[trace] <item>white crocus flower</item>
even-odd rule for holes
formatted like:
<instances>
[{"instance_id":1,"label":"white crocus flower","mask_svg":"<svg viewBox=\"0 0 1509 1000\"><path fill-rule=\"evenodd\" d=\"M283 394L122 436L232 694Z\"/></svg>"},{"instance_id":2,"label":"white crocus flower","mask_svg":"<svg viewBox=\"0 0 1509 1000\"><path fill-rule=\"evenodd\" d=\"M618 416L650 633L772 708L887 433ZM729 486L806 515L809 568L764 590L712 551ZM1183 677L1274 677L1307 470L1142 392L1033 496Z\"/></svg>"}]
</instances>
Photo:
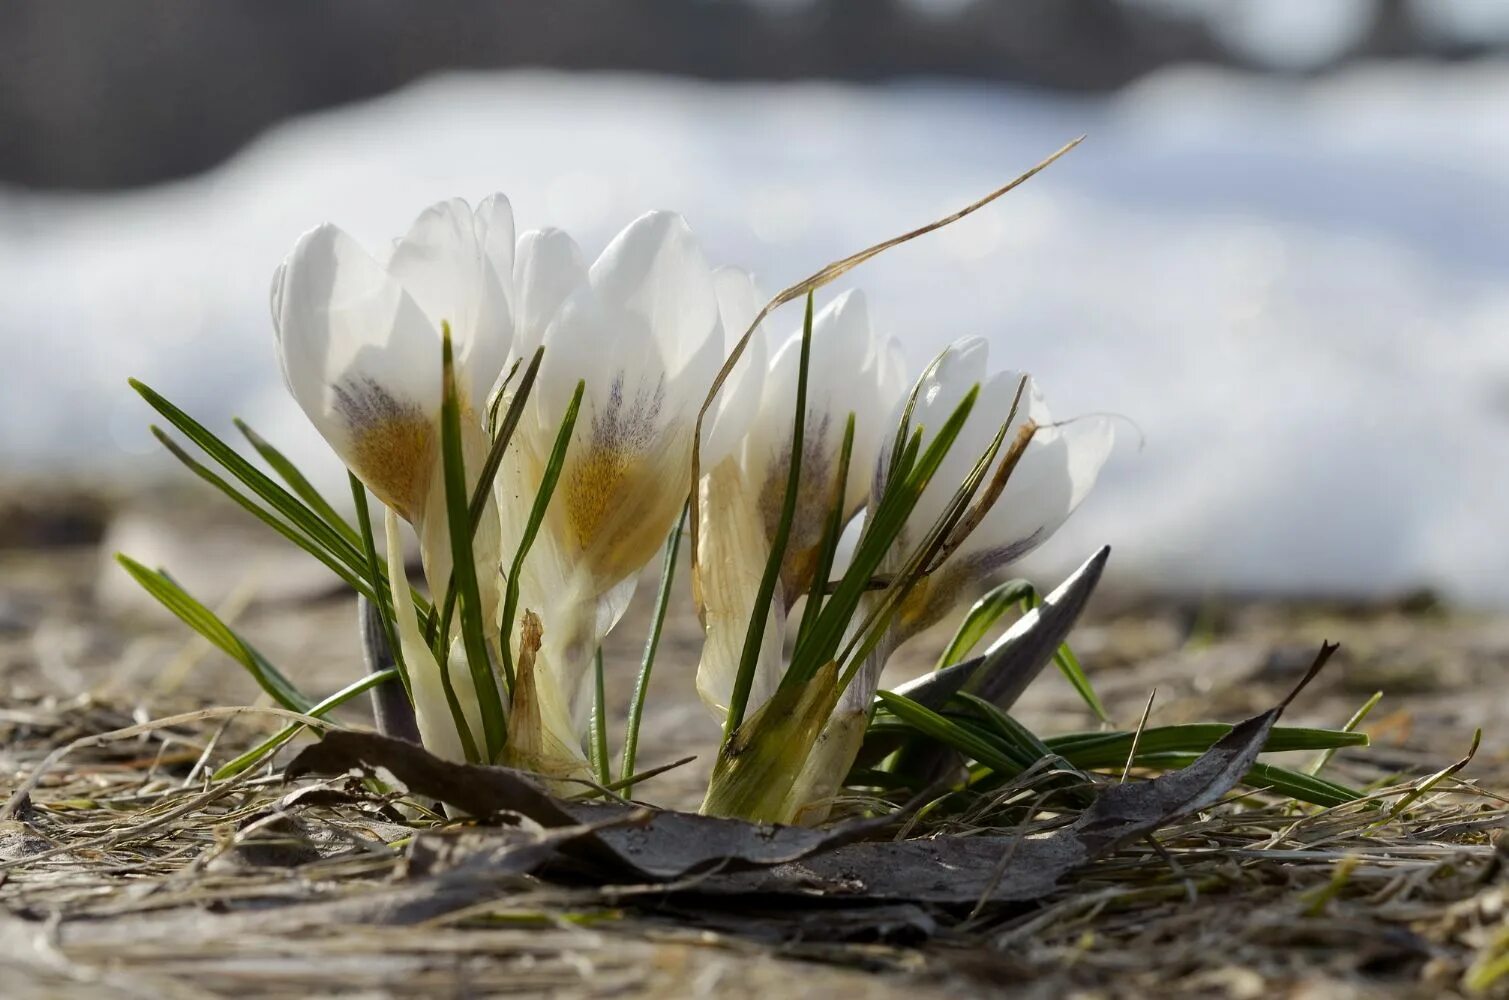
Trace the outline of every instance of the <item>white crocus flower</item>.
<instances>
[{"instance_id":1,"label":"white crocus flower","mask_svg":"<svg viewBox=\"0 0 1509 1000\"><path fill-rule=\"evenodd\" d=\"M554 438L580 379L586 386L573 436L544 526L525 563L520 606L539 615L543 633L533 679L544 745L518 748L523 757L540 769L571 773L582 769L581 739L590 705L585 679L595 648L623 612L639 571L659 550L687 500L694 421L725 355L715 279L682 217L658 211L637 219L615 238L589 269L571 239L558 231L529 234L521 241L516 273L523 338L539 335L546 350L530 405L532 417L521 426L499 486L507 552L517 536L542 476Z\"/></svg>"},{"instance_id":2,"label":"white crocus flower","mask_svg":"<svg viewBox=\"0 0 1509 1000\"><path fill-rule=\"evenodd\" d=\"M827 813L827 802L846 775L863 740L869 712L886 659L901 644L971 597L986 579L1041 545L1063 524L1089 492L1114 445L1114 427L1107 418L1093 416L1055 425L1034 380L1022 372L988 372L988 344L981 338L965 338L950 346L920 384L909 427L923 430L923 448L973 387L980 386L979 396L964 427L908 519L882 573L896 572L944 513L958 488L1009 417L1011 421L991 474L1000 468L1019 433L1030 423L1036 427L995 505L938 569L919 583L902 605L894 625L851 682L812 753L793 796L799 821L820 821ZM884 491L892 441L888 439L875 464L875 497ZM902 418L899 407L890 422L894 428Z\"/></svg>"},{"instance_id":3,"label":"white crocus flower","mask_svg":"<svg viewBox=\"0 0 1509 1000\"><path fill-rule=\"evenodd\" d=\"M419 534L426 575L433 593L443 598L452 566L441 457L442 330L450 327L462 410L462 444L469 477L477 476L489 447L482 419L488 396L513 345L514 323L512 313L514 226L508 199L494 194L473 211L460 199L438 203L421 214L407 234L376 258L340 229L328 223L304 234L274 276L271 304L282 368L292 395L340 458L387 507L412 523ZM485 621L496 624L500 590L496 572L499 542L496 517L485 517L474 541ZM441 688L438 669L412 669L416 703L432 705ZM465 702L476 703L465 668L451 671Z\"/></svg>"},{"instance_id":4,"label":"white crocus flower","mask_svg":"<svg viewBox=\"0 0 1509 1000\"><path fill-rule=\"evenodd\" d=\"M781 678L781 645L788 608L810 588L818 550L836 492L842 445L849 415L856 420L849 469L842 495L845 519L863 507L870 488L875 459L891 427L890 413L906 384L899 346L895 340L883 341L873 332L863 294L853 290L838 297L813 318L799 491L779 581L746 711L753 711L772 696ZM706 637L698 678L699 693L716 714L726 714L759 584L778 525L788 480L802 336L798 329L771 359L751 426L741 447L703 478L698 564ZM740 316L743 330L755 314L751 307Z\"/></svg>"}]
</instances>

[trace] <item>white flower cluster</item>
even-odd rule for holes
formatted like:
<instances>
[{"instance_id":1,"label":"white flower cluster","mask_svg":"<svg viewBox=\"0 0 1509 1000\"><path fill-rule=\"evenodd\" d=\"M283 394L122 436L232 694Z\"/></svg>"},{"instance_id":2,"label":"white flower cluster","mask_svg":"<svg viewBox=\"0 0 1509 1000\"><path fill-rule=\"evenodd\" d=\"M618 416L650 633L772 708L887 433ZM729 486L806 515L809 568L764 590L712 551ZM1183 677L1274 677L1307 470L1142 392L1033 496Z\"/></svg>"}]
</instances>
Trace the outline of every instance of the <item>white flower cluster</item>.
<instances>
[{"instance_id":1,"label":"white flower cluster","mask_svg":"<svg viewBox=\"0 0 1509 1000\"><path fill-rule=\"evenodd\" d=\"M452 339L469 489L484 466L499 405L512 402L518 380L504 378L544 347L538 374L493 485L492 500L472 544L490 657L530 666L527 698L497 682L510 718L510 747L503 760L562 778L584 774L590 665L598 646L623 613L641 569L653 559L691 496L694 429L714 379L762 305L748 274L709 266L683 218L670 212L647 213L624 229L590 265L572 237L553 229L516 235L509 202L495 194L474 210L458 199L432 206L385 253L370 254L338 228L326 224L303 235L274 277L272 306L283 370L291 393L346 465L386 507L396 617L422 739L438 755L464 758L449 699L459 701L473 731L481 726L474 676L456 651L442 664L424 641L403 581L398 518L416 529L431 592L443 597L453 572L441 444L443 330ZM821 544L837 501L844 521L859 517L885 490L899 421L928 436L977 385L978 405L897 538L891 571L940 518L956 488L1001 429L1009 445L1029 426L1006 483L1002 496L907 597L886 637L852 677L798 783L810 799L831 793L853 760L885 658L901 642L969 597L980 581L1045 541L1084 498L1112 446L1111 427L1099 419L1054 425L1032 379L1013 371L990 372L983 340L958 341L913 386L896 341L877 337L862 293L851 290L828 302L813 321L797 500L746 706L754 712L780 687L787 613L813 586ZM777 346L757 327L702 425L695 588L706 636L697 685L703 699L720 716L727 711L763 575L779 528L792 452L801 330ZM586 384L553 498L517 580L519 610L537 634L526 643L500 629L508 566L521 541L560 427L580 383ZM838 484L841 450L852 419L847 480Z\"/></svg>"}]
</instances>

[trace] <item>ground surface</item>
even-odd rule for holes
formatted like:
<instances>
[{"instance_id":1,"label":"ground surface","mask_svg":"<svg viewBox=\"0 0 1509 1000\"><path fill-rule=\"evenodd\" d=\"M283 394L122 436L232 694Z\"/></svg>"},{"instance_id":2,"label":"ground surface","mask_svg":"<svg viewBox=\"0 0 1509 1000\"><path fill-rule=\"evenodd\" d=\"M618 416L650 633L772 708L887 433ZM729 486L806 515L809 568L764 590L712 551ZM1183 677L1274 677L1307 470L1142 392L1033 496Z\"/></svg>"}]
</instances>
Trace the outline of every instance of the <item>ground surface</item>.
<instances>
[{"instance_id":1,"label":"ground surface","mask_svg":"<svg viewBox=\"0 0 1509 1000\"><path fill-rule=\"evenodd\" d=\"M450 994L932 996L1009 992L1026 996L1175 994L1209 996L1496 995L1509 940L1498 927L1507 889L1497 848L1509 773L1500 727L1509 659L1509 618L1439 610L1424 599L1372 606L1244 600L1180 600L1138 596L1116 576L1073 643L1115 720L1130 728L1155 687L1153 723L1240 719L1268 707L1301 674L1323 637L1343 643L1341 655L1285 721L1338 726L1376 689L1386 696L1366 722L1375 746L1340 753L1329 772L1358 784L1433 773L1464 755L1478 726L1486 731L1475 760L1380 827L1375 813L1256 810L1238 825L1198 817L1083 873L1042 905L919 930L905 921L855 942L837 933L782 934L756 921L677 920L675 909L516 879L490 904L407 927L373 926L370 908L398 886L397 827L311 820L322 853L288 858L255 839L268 831L266 806L286 790L271 777L254 776L234 787L206 786L200 757L223 760L276 726L269 718L205 719L79 750L53 766L18 819L0 825L0 970L8 995L304 995L344 990L366 995ZM81 521L37 544L0 549L0 778L10 787L67 741L206 706L256 704L258 692L237 669L135 598L106 557L118 546L165 565L228 614L263 653L315 693L336 688L359 672L351 601L250 535L225 534L218 516L176 512L116 521L103 542ZM691 691L698 635L689 613L676 614L662 648L639 757L643 767L698 753L699 759L640 788L642 797L665 805L696 806L716 731ZM1046 674L1026 696L1019 716L1041 733L1093 728L1081 703L1057 675ZM649 605L643 593L608 649L611 705L625 704ZM213 559L175 549L186 536L204 547L215 527ZM931 651L923 641L902 667L922 670Z\"/></svg>"}]
</instances>

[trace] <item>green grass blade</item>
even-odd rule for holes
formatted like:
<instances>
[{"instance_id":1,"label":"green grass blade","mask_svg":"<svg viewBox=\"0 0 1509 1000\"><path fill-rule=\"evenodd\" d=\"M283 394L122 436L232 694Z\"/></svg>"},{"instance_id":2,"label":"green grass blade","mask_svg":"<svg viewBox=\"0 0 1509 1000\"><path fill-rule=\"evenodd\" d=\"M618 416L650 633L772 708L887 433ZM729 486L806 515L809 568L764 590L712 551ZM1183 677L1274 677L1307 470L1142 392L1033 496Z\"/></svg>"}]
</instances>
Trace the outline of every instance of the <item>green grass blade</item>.
<instances>
[{"instance_id":1,"label":"green grass blade","mask_svg":"<svg viewBox=\"0 0 1509 1000\"><path fill-rule=\"evenodd\" d=\"M472 533L476 531L480 524L500 466L531 394L545 351L543 346L536 350L504 415L501 424L497 425L490 448L471 500L469 511Z\"/></svg>"},{"instance_id":2,"label":"green grass blade","mask_svg":"<svg viewBox=\"0 0 1509 1000\"><path fill-rule=\"evenodd\" d=\"M520 577L524 561L534 542L542 525L562 471L573 435L585 389L585 381L579 380L559 428L524 530L508 572L500 629L502 638L501 645L506 680L511 691L514 681L511 642L512 629L520 597Z\"/></svg>"},{"instance_id":3,"label":"green grass blade","mask_svg":"<svg viewBox=\"0 0 1509 1000\"><path fill-rule=\"evenodd\" d=\"M837 651L879 566L905 526L908 517L966 422L978 395L978 385L964 397L924 451L921 447L921 430L913 434L897 467L907 474L899 481L888 483L871 520L867 521L851 564L820 613L805 642L796 647L781 685L804 683L823 665L838 658ZM839 682L842 691L863 659L856 655ZM879 639L875 628L860 630L850 648L867 635L871 645Z\"/></svg>"},{"instance_id":4,"label":"green grass blade","mask_svg":"<svg viewBox=\"0 0 1509 1000\"><path fill-rule=\"evenodd\" d=\"M777 585L796 510L800 484L801 464L804 453L804 432L807 415L807 396L814 303L813 293L808 292L801 341L787 481L780 514L753 607L723 729L722 742L727 745L744 718L770 610Z\"/></svg>"},{"instance_id":5,"label":"green grass blade","mask_svg":"<svg viewBox=\"0 0 1509 1000\"><path fill-rule=\"evenodd\" d=\"M1253 765L1244 776L1242 784L1255 789L1276 792L1296 800L1324 807L1345 805L1362 797L1361 792L1340 784L1275 765L1260 762ZM1166 769L1175 769L1187 766L1199 758L1200 753L1173 753L1139 754L1133 761L1133 766Z\"/></svg>"},{"instance_id":6,"label":"green grass blade","mask_svg":"<svg viewBox=\"0 0 1509 1000\"><path fill-rule=\"evenodd\" d=\"M993 588L973 604L935 665L935 669L942 669L964 660L1005 613L1037 595L1031 582L1020 579L1011 579Z\"/></svg>"},{"instance_id":7,"label":"green grass blade","mask_svg":"<svg viewBox=\"0 0 1509 1000\"><path fill-rule=\"evenodd\" d=\"M984 737L980 733L919 704L904 696L882 690L877 692L877 697L888 712L916 731L943 744L1005 776L1012 776L1021 772L1023 767L1002 750L995 742Z\"/></svg>"},{"instance_id":8,"label":"green grass blade","mask_svg":"<svg viewBox=\"0 0 1509 1000\"><path fill-rule=\"evenodd\" d=\"M607 785L611 780L607 740L606 705L603 656L600 646L594 654L593 670L594 678L594 694L590 718L590 749L589 758L597 783Z\"/></svg>"},{"instance_id":9,"label":"green grass blade","mask_svg":"<svg viewBox=\"0 0 1509 1000\"><path fill-rule=\"evenodd\" d=\"M961 692L954 697L971 708L997 732L1001 738L1018 747L1034 762L1042 757L1055 755L1055 751L1032 731L995 705L968 692Z\"/></svg>"},{"instance_id":10,"label":"green grass blade","mask_svg":"<svg viewBox=\"0 0 1509 1000\"><path fill-rule=\"evenodd\" d=\"M187 625L242 666L265 692L285 708L307 714L313 703L297 689L287 677L213 613L164 573L152 570L123 554L117 554L116 559L129 574L150 594Z\"/></svg>"},{"instance_id":11,"label":"green grass blade","mask_svg":"<svg viewBox=\"0 0 1509 1000\"><path fill-rule=\"evenodd\" d=\"M452 590L456 592L461 616L461 634L469 670L479 705L488 763L497 762L507 738L507 722L497 681L487 650L473 547L468 492L462 450L459 397L456 384L452 343L449 325L443 324L442 366L443 392L441 429L445 502L452 560ZM443 649L439 659L443 675L447 671ZM442 631L437 639L444 647L449 637Z\"/></svg>"},{"instance_id":12,"label":"green grass blade","mask_svg":"<svg viewBox=\"0 0 1509 1000\"><path fill-rule=\"evenodd\" d=\"M290 524L306 535L311 542L324 548L351 573L359 576L364 570L364 559L354 543L341 535L301 501L255 467L226 443L159 394L138 380L133 379L128 382L150 405L190 440Z\"/></svg>"},{"instance_id":13,"label":"green grass blade","mask_svg":"<svg viewBox=\"0 0 1509 1000\"><path fill-rule=\"evenodd\" d=\"M1109 716L1077 658L1068 644L1063 642L1055 653L1054 658L1055 665L1094 714L1099 721L1109 725L1112 721Z\"/></svg>"},{"instance_id":14,"label":"green grass blade","mask_svg":"<svg viewBox=\"0 0 1509 1000\"><path fill-rule=\"evenodd\" d=\"M138 380L132 379L128 383L153 408L281 518L274 517L231 487L156 428L152 432L180 460L196 473L301 548L313 555L355 587L366 571L366 560L355 544L337 532L310 508L259 470L223 441L165 398ZM419 615L430 614L430 604L417 592L410 590ZM387 586L385 573L381 586Z\"/></svg>"},{"instance_id":15,"label":"green grass blade","mask_svg":"<svg viewBox=\"0 0 1509 1000\"><path fill-rule=\"evenodd\" d=\"M366 488L356 476L348 471L349 483L357 516L360 541L369 566L369 581L382 581L382 562L378 556L371 521ZM409 675L398 636L390 589L377 585L374 606L377 610L388 646L392 654L407 697L412 705L413 699Z\"/></svg>"},{"instance_id":16,"label":"green grass blade","mask_svg":"<svg viewBox=\"0 0 1509 1000\"><path fill-rule=\"evenodd\" d=\"M482 470L472 494L468 509L470 521L470 537L474 537L485 514L497 474L532 390L545 350L543 346L537 349L503 418L501 425L497 424L497 407L503 397L501 389L495 401L490 422L495 425L493 439ZM438 616L433 612L425 623L426 640L433 643L437 634L448 634L455 606L456 590L453 584L448 585L443 610ZM511 664L505 663L508 687L512 688Z\"/></svg>"},{"instance_id":17,"label":"green grass blade","mask_svg":"<svg viewBox=\"0 0 1509 1000\"><path fill-rule=\"evenodd\" d=\"M234 417L233 423L257 452L278 474L304 503L334 529L349 541L360 545L359 535L288 458L242 420Z\"/></svg>"},{"instance_id":18,"label":"green grass blade","mask_svg":"<svg viewBox=\"0 0 1509 1000\"><path fill-rule=\"evenodd\" d=\"M1124 764L1135 740L1139 759L1150 754L1169 752L1204 752L1230 732L1233 727L1223 722L1144 728L1139 736L1131 732L1085 733L1049 737L1043 742L1053 751L1077 766L1089 768L1118 766ZM1368 745L1366 734L1316 728L1279 726L1272 729L1264 747L1264 752L1306 751Z\"/></svg>"},{"instance_id":19,"label":"green grass blade","mask_svg":"<svg viewBox=\"0 0 1509 1000\"><path fill-rule=\"evenodd\" d=\"M650 628L625 727L625 737L620 772L625 797L632 797L633 783L630 779L635 773L638 739L648 687L671 595L682 531L682 523L686 517L689 503L669 535L665 547L665 555Z\"/></svg>"},{"instance_id":20,"label":"green grass blade","mask_svg":"<svg viewBox=\"0 0 1509 1000\"><path fill-rule=\"evenodd\" d=\"M927 575L938 551L970 509L970 505L984 480L1004 440L1007 426L1003 424L964 480L955 490L942 515L929 527L922 540L909 554L899 570L889 582L881 599L870 610L838 656L839 661L846 663L840 681L841 688L846 687L883 640L904 602L912 591ZM942 445L937 461L951 448L956 435L963 425L962 419L951 432L947 422L940 438L948 431L951 435ZM933 474L928 470L931 448L917 468L928 476L916 486L918 498ZM971 406L979 388L977 384L959 409L965 409L965 402Z\"/></svg>"},{"instance_id":21,"label":"green grass blade","mask_svg":"<svg viewBox=\"0 0 1509 1000\"><path fill-rule=\"evenodd\" d=\"M212 780L222 780L236 775L255 765L270 753L286 743L306 727L304 723L293 723L271 737L227 763L213 773ZM376 686L398 676L396 669L391 668L366 675L311 707L303 713L321 719L334 709Z\"/></svg>"},{"instance_id":22,"label":"green grass blade","mask_svg":"<svg viewBox=\"0 0 1509 1000\"><path fill-rule=\"evenodd\" d=\"M835 494L819 545L817 559L797 635L798 644L809 633L821 610L839 540L846 521L845 504L855 430L855 414L851 412L847 417L844 435L841 445L837 476L835 480Z\"/></svg>"},{"instance_id":23,"label":"green grass blade","mask_svg":"<svg viewBox=\"0 0 1509 1000\"><path fill-rule=\"evenodd\" d=\"M1343 732L1352 733L1357 729L1383 697L1383 691L1377 691L1352 715L1342 729ZM1309 775L1316 776L1326 767L1339 748L1327 748L1308 770Z\"/></svg>"},{"instance_id":24,"label":"green grass blade","mask_svg":"<svg viewBox=\"0 0 1509 1000\"><path fill-rule=\"evenodd\" d=\"M372 588L362 576L331 554L329 550L310 539L307 534L279 518L242 493L212 470L196 459L163 431L154 425L151 430L161 444L194 474L218 490L238 505L288 540L318 560L346 583L370 599L374 596Z\"/></svg>"}]
</instances>

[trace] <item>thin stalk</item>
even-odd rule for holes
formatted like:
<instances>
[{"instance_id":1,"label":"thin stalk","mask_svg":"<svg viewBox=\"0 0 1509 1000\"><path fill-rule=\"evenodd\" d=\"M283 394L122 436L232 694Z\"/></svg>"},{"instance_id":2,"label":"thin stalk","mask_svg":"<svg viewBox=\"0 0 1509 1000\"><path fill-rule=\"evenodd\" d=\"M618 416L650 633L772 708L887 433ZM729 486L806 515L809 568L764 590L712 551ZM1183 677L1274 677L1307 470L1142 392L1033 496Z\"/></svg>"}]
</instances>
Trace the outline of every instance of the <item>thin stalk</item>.
<instances>
[{"instance_id":1,"label":"thin stalk","mask_svg":"<svg viewBox=\"0 0 1509 1000\"><path fill-rule=\"evenodd\" d=\"M619 778L626 797L631 796L639 733L649 683L671 595L682 530L687 508L683 508L682 516L667 538L661 575L650 630L635 686L625 729L625 737Z\"/></svg>"},{"instance_id":2,"label":"thin stalk","mask_svg":"<svg viewBox=\"0 0 1509 1000\"><path fill-rule=\"evenodd\" d=\"M441 431L445 502L452 559L453 591L457 592L461 617L461 635L482 721L488 763L495 762L501 754L507 738L507 722L496 678L487 652L477 575L471 537L466 476L462 451L459 398L456 384L452 343L449 325L443 323L442 365L443 393ZM443 631L438 638L442 648L438 659L443 674L449 672L445 647L447 636Z\"/></svg>"},{"instance_id":3,"label":"thin stalk","mask_svg":"<svg viewBox=\"0 0 1509 1000\"><path fill-rule=\"evenodd\" d=\"M594 675L594 694L590 722L590 760L597 782L605 786L611 779L607 742L606 705L603 655L599 646L594 655L593 669Z\"/></svg>"},{"instance_id":4,"label":"thin stalk","mask_svg":"<svg viewBox=\"0 0 1509 1000\"><path fill-rule=\"evenodd\" d=\"M839 457L838 470L828 518L819 547L817 560L796 639L799 644L816 621L822 607L824 595L839 541L846 519L845 503L855 430L855 414L851 412L847 419Z\"/></svg>"},{"instance_id":5,"label":"thin stalk","mask_svg":"<svg viewBox=\"0 0 1509 1000\"><path fill-rule=\"evenodd\" d=\"M787 483L778 522L751 614L721 741L726 745L743 720L752 688L767 619L777 585L797 506L804 444L804 430L807 413L807 393L813 320L814 298L810 292L807 297L799 359L799 367Z\"/></svg>"},{"instance_id":6,"label":"thin stalk","mask_svg":"<svg viewBox=\"0 0 1509 1000\"><path fill-rule=\"evenodd\" d=\"M511 692L514 684L514 668L511 649L511 635L520 595L520 577L524 561L542 525L559 479L573 435L585 389L585 380L579 380L560 426L527 522L508 572L500 628L502 640L500 644L506 681Z\"/></svg>"},{"instance_id":7,"label":"thin stalk","mask_svg":"<svg viewBox=\"0 0 1509 1000\"><path fill-rule=\"evenodd\" d=\"M235 776L262 760L270 753L287 742L305 728L304 723L295 723L230 761L213 773L212 780L216 781ZM393 667L385 670L368 674L309 708L304 714L318 718L322 718L335 708L379 685L399 676Z\"/></svg>"},{"instance_id":8,"label":"thin stalk","mask_svg":"<svg viewBox=\"0 0 1509 1000\"><path fill-rule=\"evenodd\" d=\"M487 508L487 503L492 493L496 476L533 387L545 350L543 346L537 349L493 438L488 455L469 502L470 538L474 538ZM456 591L453 581L448 581L443 610L437 612L433 610L425 625L426 641L433 643L437 634L448 634L455 607ZM494 406L491 422L496 423L496 405L502 399L501 389ZM508 683L511 690L511 676Z\"/></svg>"}]
</instances>

